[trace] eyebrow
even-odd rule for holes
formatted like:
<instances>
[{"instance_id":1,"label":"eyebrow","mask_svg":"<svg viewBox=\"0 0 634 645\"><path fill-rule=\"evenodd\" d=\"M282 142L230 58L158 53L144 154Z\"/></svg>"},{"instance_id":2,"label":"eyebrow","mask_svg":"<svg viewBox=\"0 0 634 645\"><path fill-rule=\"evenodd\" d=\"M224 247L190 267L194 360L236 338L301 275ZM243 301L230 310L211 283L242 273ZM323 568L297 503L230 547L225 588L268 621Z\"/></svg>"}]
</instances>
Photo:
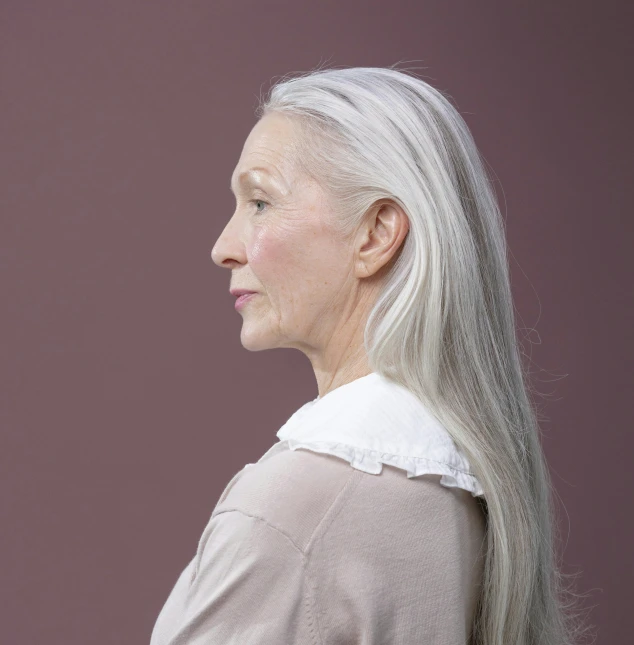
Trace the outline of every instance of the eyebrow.
<instances>
[{"instance_id":1,"label":"eyebrow","mask_svg":"<svg viewBox=\"0 0 634 645\"><path fill-rule=\"evenodd\" d=\"M270 171L264 167L255 167L241 172L238 176L237 183L248 183L254 185L259 183L256 177L257 173L263 173L271 177ZM230 186L231 192L235 194L233 187L233 181L231 181Z\"/></svg>"}]
</instances>

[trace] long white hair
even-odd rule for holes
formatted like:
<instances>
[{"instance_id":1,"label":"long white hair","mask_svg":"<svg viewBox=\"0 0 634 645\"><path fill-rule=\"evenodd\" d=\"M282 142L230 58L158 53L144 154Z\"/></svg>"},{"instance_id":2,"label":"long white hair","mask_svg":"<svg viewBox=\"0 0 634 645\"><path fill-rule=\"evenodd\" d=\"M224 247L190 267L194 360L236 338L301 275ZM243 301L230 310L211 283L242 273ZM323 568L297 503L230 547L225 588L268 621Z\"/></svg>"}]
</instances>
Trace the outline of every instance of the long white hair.
<instances>
[{"instance_id":1,"label":"long white hair","mask_svg":"<svg viewBox=\"0 0 634 645\"><path fill-rule=\"evenodd\" d=\"M472 645L574 645L587 631L576 607L577 596L565 585L556 550L558 536L552 486L540 441L540 431L530 395L531 389L516 334L504 226L492 184L468 127L448 97L413 74L392 68L333 68L288 75L275 83L255 110L258 118L275 111L297 120L303 133L298 162L327 189L334 207L334 223L344 236L353 233L369 207L378 199L393 199L409 216L409 230L386 275L384 287L367 320L364 343L371 369L406 386L436 415L465 454L485 493L480 499L487 523L483 587L472 630Z\"/></svg>"}]
</instances>

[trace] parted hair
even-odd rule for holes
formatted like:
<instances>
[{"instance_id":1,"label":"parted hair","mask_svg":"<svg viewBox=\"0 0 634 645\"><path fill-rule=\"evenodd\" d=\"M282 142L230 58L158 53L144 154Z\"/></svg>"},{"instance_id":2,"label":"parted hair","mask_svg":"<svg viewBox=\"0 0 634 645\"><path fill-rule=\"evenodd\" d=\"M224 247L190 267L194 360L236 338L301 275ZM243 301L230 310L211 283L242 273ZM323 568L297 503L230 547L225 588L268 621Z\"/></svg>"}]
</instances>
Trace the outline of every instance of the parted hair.
<instances>
[{"instance_id":1,"label":"parted hair","mask_svg":"<svg viewBox=\"0 0 634 645\"><path fill-rule=\"evenodd\" d=\"M393 66L319 69L282 76L259 100L255 116L281 112L297 122L302 133L297 158L306 172L319 181L331 199L333 224L342 235L352 235L375 200L389 199L400 205L409 218L409 230L386 273L383 287L367 320L363 341L371 369L409 388L437 417L466 456L485 494L479 498L486 520L484 577L470 641L473 645L576 645L589 633L569 577L561 571L554 492L541 442L537 410L528 363L514 315L505 230L493 183L469 129L449 97L408 70Z\"/></svg>"}]
</instances>

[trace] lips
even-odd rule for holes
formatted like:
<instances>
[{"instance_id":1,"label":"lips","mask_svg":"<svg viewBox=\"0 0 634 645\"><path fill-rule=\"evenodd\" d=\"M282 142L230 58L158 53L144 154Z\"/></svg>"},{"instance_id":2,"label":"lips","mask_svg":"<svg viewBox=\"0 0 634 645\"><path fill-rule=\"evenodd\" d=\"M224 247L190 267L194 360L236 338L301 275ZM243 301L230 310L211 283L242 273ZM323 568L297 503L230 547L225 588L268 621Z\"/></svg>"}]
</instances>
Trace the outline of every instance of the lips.
<instances>
[{"instance_id":1,"label":"lips","mask_svg":"<svg viewBox=\"0 0 634 645\"><path fill-rule=\"evenodd\" d=\"M236 310L240 310L244 304L252 299L258 293L254 292L247 292L238 296L235 302L235 306Z\"/></svg>"},{"instance_id":2,"label":"lips","mask_svg":"<svg viewBox=\"0 0 634 645\"><path fill-rule=\"evenodd\" d=\"M256 293L255 291L244 289L231 289L230 292L233 295L239 297L243 295L254 293Z\"/></svg>"}]
</instances>

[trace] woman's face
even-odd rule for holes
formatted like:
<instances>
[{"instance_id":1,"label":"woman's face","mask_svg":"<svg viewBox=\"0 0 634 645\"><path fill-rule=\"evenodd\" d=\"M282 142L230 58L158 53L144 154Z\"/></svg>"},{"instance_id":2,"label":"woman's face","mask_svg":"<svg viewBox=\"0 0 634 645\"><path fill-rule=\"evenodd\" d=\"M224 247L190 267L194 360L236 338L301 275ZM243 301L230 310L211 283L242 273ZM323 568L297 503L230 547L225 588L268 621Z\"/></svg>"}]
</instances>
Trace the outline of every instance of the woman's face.
<instances>
[{"instance_id":1,"label":"woman's face","mask_svg":"<svg viewBox=\"0 0 634 645\"><path fill-rule=\"evenodd\" d=\"M289 347L300 349L310 356L325 351L332 337L349 336L343 328L359 325L352 319L358 316L358 306L365 296L353 269L352 241L347 242L336 235L329 223L330 212L327 197L318 184L307 177L293 161L299 134L298 125L279 113L265 115L254 127L245 143L231 182L236 201L235 211L213 247L211 257L217 265L231 270L230 288L251 290L257 292L238 310L243 320L240 342L249 350Z\"/></svg>"}]
</instances>

